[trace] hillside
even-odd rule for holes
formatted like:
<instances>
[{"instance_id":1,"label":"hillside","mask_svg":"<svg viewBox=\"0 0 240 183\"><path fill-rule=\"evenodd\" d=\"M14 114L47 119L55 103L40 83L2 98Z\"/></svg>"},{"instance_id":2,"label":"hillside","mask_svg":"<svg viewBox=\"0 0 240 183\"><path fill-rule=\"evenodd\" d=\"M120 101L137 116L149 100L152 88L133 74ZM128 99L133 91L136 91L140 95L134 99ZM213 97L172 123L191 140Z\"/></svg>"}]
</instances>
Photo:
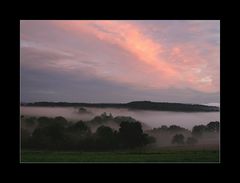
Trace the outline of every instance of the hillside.
<instances>
[{"instance_id":1,"label":"hillside","mask_svg":"<svg viewBox=\"0 0 240 183\"><path fill-rule=\"evenodd\" d=\"M78 103L58 102L42 102L28 103L22 104L20 105L29 106L47 106L72 107L86 107L107 108L126 108L134 110L147 110L168 111L189 112L213 112L218 111L221 109L218 107L214 106L210 106L195 104L174 103L161 102L141 101L133 101L135 102L123 103Z\"/></svg>"}]
</instances>

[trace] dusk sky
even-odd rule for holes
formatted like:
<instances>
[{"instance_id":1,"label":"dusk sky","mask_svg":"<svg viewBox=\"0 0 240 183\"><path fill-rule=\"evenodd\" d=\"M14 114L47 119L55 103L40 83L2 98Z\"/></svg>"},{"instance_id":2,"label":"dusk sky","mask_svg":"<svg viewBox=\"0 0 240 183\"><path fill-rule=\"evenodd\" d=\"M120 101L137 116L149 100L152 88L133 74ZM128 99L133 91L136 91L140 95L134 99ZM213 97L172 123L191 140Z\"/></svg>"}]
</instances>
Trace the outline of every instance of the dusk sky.
<instances>
[{"instance_id":1,"label":"dusk sky","mask_svg":"<svg viewBox=\"0 0 240 183\"><path fill-rule=\"evenodd\" d=\"M52 101L77 102L126 102L144 100L160 102L172 102L195 103L219 103L220 97L220 20L116 20L105 21L81 20L75 21L65 20L21 20L20 25L20 66L21 102Z\"/></svg>"}]
</instances>

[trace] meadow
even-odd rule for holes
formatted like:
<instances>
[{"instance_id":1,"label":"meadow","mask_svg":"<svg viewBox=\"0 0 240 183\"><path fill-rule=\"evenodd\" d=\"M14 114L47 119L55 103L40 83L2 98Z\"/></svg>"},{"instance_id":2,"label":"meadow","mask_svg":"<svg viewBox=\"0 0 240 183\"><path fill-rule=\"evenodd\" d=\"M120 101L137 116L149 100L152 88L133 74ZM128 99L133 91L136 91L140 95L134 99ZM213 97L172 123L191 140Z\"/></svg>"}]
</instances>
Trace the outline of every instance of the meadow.
<instances>
[{"instance_id":1,"label":"meadow","mask_svg":"<svg viewBox=\"0 0 240 183\"><path fill-rule=\"evenodd\" d=\"M121 163L164 163L168 162L171 163L182 162L186 163L197 162L201 163L202 162L210 162L208 163L214 162L219 163L219 150L216 148L196 148L172 147L170 148L160 148L162 149L136 151L136 150L105 152L79 152L73 151L69 152L59 151L33 151L23 150L21 153L21 162L24 163L39 162L44 163L49 162L64 163L62 162L83 163L100 163L98 162L107 163L112 163L116 162Z\"/></svg>"}]
</instances>

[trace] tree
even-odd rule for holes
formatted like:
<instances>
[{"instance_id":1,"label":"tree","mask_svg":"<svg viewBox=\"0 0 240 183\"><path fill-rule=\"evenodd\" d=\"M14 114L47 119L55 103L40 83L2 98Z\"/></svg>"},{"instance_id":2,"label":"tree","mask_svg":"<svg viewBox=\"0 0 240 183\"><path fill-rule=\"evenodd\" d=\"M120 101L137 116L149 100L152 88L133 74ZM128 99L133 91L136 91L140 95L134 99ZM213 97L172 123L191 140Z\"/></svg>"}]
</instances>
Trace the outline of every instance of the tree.
<instances>
[{"instance_id":1,"label":"tree","mask_svg":"<svg viewBox=\"0 0 240 183\"><path fill-rule=\"evenodd\" d=\"M114 119L111 113L109 114L111 115L107 115L107 114L105 111L104 113L100 114L102 115L96 116L90 121L92 125L93 124L99 125L100 123L100 125L106 123L106 122Z\"/></svg>"},{"instance_id":2,"label":"tree","mask_svg":"<svg viewBox=\"0 0 240 183\"><path fill-rule=\"evenodd\" d=\"M167 131L168 129L169 128L165 125L162 125L160 129L164 131Z\"/></svg>"},{"instance_id":3,"label":"tree","mask_svg":"<svg viewBox=\"0 0 240 183\"><path fill-rule=\"evenodd\" d=\"M86 136L91 134L91 130L84 122L80 120L81 121L76 122L76 123L71 125L71 126L68 127L68 131L72 133L76 133L81 136Z\"/></svg>"},{"instance_id":4,"label":"tree","mask_svg":"<svg viewBox=\"0 0 240 183\"><path fill-rule=\"evenodd\" d=\"M131 122L136 122L138 121L133 118L129 116L116 116L113 120L117 122L119 124L124 121Z\"/></svg>"},{"instance_id":5,"label":"tree","mask_svg":"<svg viewBox=\"0 0 240 183\"><path fill-rule=\"evenodd\" d=\"M218 121L214 121L216 122L211 122L207 124L207 130L210 132L217 132L215 133L219 132L219 128L220 124Z\"/></svg>"},{"instance_id":6,"label":"tree","mask_svg":"<svg viewBox=\"0 0 240 183\"><path fill-rule=\"evenodd\" d=\"M188 130L186 129L176 125L171 125L170 127L169 125L168 131L172 133L174 133L179 132L177 133L185 132Z\"/></svg>"},{"instance_id":7,"label":"tree","mask_svg":"<svg viewBox=\"0 0 240 183\"><path fill-rule=\"evenodd\" d=\"M101 126L96 130L96 134L98 137L105 138L105 139L110 138L114 136L114 130L111 128L107 126L101 125L103 126Z\"/></svg>"},{"instance_id":8,"label":"tree","mask_svg":"<svg viewBox=\"0 0 240 183\"><path fill-rule=\"evenodd\" d=\"M96 134L97 140L97 144L99 145L97 145L99 149L115 149L118 143L117 142L116 133L117 135L116 130L115 132L112 128L105 126L100 126L96 131L95 136Z\"/></svg>"},{"instance_id":9,"label":"tree","mask_svg":"<svg viewBox=\"0 0 240 183\"><path fill-rule=\"evenodd\" d=\"M33 146L33 148L41 149L45 149L49 147L50 145L51 147L51 143L49 141L48 133L46 131L45 127L40 127L42 128L36 128L33 133L32 136L31 141L32 139L32 143L31 143Z\"/></svg>"},{"instance_id":10,"label":"tree","mask_svg":"<svg viewBox=\"0 0 240 183\"><path fill-rule=\"evenodd\" d=\"M139 146L142 146L147 144L153 142L152 138L148 138L150 137L148 135L143 133L142 127L140 122L130 122L124 121L120 123L120 126L118 135L120 146L126 148L131 148Z\"/></svg>"},{"instance_id":11,"label":"tree","mask_svg":"<svg viewBox=\"0 0 240 183\"><path fill-rule=\"evenodd\" d=\"M197 143L198 141L196 138L192 137L188 137L186 141L187 144L189 145L193 145Z\"/></svg>"},{"instance_id":12,"label":"tree","mask_svg":"<svg viewBox=\"0 0 240 183\"><path fill-rule=\"evenodd\" d=\"M192 135L196 137L201 137L204 132L206 132L207 128L205 125L197 125L193 127L192 131Z\"/></svg>"},{"instance_id":13,"label":"tree","mask_svg":"<svg viewBox=\"0 0 240 183\"><path fill-rule=\"evenodd\" d=\"M41 127L45 127L49 125L53 122L53 119L52 118L44 117L39 117L37 121L38 121L38 126Z\"/></svg>"},{"instance_id":14,"label":"tree","mask_svg":"<svg viewBox=\"0 0 240 183\"><path fill-rule=\"evenodd\" d=\"M60 116L56 117L55 117L53 121L55 121L53 122L61 125L66 126L67 126L68 122L67 121L64 117Z\"/></svg>"},{"instance_id":15,"label":"tree","mask_svg":"<svg viewBox=\"0 0 240 183\"><path fill-rule=\"evenodd\" d=\"M40 127L35 129L32 135L32 143L35 148L52 149L62 149L65 147L66 141L66 137L64 131L64 126L60 124L54 123L56 124L49 124L48 126Z\"/></svg>"},{"instance_id":16,"label":"tree","mask_svg":"<svg viewBox=\"0 0 240 183\"><path fill-rule=\"evenodd\" d=\"M79 113L84 113L88 111L84 108L84 107L80 107L78 110Z\"/></svg>"},{"instance_id":17,"label":"tree","mask_svg":"<svg viewBox=\"0 0 240 183\"><path fill-rule=\"evenodd\" d=\"M184 144L184 136L181 134L175 134L177 135L173 136L172 143L173 144Z\"/></svg>"},{"instance_id":18,"label":"tree","mask_svg":"<svg viewBox=\"0 0 240 183\"><path fill-rule=\"evenodd\" d=\"M145 133L143 135L143 145L152 144L150 143L155 143L156 141L156 139L152 136L149 135Z\"/></svg>"},{"instance_id":19,"label":"tree","mask_svg":"<svg viewBox=\"0 0 240 183\"><path fill-rule=\"evenodd\" d=\"M79 121L77 122L72 124L65 130L66 132L65 134L67 138L68 142L68 147L74 149L79 149L77 150L83 149L89 146L87 145L89 144L85 143L86 139L90 138L91 136L91 130L83 121Z\"/></svg>"},{"instance_id":20,"label":"tree","mask_svg":"<svg viewBox=\"0 0 240 183\"><path fill-rule=\"evenodd\" d=\"M141 143L142 134L143 134L142 128L140 123L138 122L129 122L125 121L120 123L119 133L118 134L120 142L120 146L127 147L132 147L139 146Z\"/></svg>"}]
</instances>

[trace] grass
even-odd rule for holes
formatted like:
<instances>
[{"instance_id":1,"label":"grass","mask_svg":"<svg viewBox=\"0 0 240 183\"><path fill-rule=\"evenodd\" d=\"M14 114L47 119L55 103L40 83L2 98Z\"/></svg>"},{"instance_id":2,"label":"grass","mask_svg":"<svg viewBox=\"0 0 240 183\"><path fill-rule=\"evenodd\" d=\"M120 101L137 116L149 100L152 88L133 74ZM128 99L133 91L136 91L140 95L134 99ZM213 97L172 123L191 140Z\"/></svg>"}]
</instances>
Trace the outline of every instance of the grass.
<instances>
[{"instance_id":1,"label":"grass","mask_svg":"<svg viewBox=\"0 0 240 183\"><path fill-rule=\"evenodd\" d=\"M205 150L207 149L175 149L169 148L171 149L162 149L146 151L131 151L119 152L121 151L115 152L72 152L40 151L29 151L23 150L21 153L21 162L131 162L189 162L219 162L219 151L215 149Z\"/></svg>"}]
</instances>

